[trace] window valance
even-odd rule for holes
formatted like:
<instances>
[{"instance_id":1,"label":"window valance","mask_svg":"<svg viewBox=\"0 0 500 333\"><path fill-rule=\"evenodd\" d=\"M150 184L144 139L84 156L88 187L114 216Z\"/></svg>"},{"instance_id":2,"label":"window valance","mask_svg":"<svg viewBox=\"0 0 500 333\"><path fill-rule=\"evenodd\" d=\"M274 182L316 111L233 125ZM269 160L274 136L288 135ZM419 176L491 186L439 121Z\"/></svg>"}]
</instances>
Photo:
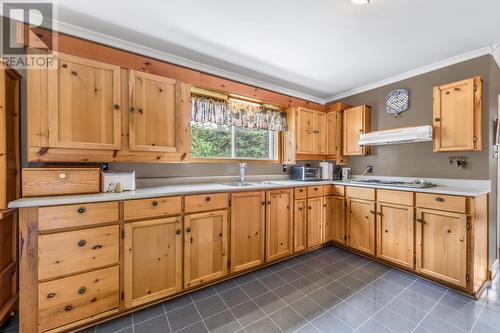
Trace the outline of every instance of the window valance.
<instances>
[{"instance_id":1,"label":"window valance","mask_svg":"<svg viewBox=\"0 0 500 333\"><path fill-rule=\"evenodd\" d=\"M206 123L213 123L219 125L235 126L240 127L259 129L277 131L287 131L287 124L284 112L258 105L249 104L230 100L223 100L204 96L192 95L191 100L191 111L192 121Z\"/></svg>"}]
</instances>

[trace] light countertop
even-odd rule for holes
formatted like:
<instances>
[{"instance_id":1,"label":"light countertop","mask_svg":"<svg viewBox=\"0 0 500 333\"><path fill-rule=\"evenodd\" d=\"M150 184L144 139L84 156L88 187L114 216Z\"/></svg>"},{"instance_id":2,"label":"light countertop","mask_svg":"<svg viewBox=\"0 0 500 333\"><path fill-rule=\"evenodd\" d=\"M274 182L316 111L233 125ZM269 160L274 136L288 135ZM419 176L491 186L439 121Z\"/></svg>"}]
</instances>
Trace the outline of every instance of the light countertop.
<instances>
[{"instance_id":1,"label":"light countertop","mask_svg":"<svg viewBox=\"0 0 500 333\"><path fill-rule=\"evenodd\" d=\"M305 186L324 185L334 184L337 185L363 187L426 193L431 193L474 197L489 193L491 191L484 181L478 181L478 187L471 186L471 181L466 181L462 184L458 181L449 182L449 184L442 183L435 187L425 188L417 188L364 184L357 184L346 181L309 181L277 180L270 184L258 184L255 186L243 187L234 187L223 184L206 183L180 184L142 188L132 191L125 191L121 193L106 193L75 195L53 196L48 197L24 198L9 203L9 208L39 207L46 206L64 205L97 202L103 202L150 198L168 196L200 194L223 192L234 192L277 189Z\"/></svg>"}]
</instances>

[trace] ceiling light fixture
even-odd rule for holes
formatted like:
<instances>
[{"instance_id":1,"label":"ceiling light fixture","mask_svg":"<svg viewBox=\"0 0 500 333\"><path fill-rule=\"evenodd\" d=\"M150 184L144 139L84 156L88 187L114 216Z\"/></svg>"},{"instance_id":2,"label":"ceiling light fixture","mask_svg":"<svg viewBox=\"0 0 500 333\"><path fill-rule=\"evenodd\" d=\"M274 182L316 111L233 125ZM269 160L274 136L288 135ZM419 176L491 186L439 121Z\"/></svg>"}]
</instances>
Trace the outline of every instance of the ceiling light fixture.
<instances>
[{"instance_id":1,"label":"ceiling light fixture","mask_svg":"<svg viewBox=\"0 0 500 333\"><path fill-rule=\"evenodd\" d=\"M353 4L360 5L365 5L369 4L371 0L350 0Z\"/></svg>"}]
</instances>

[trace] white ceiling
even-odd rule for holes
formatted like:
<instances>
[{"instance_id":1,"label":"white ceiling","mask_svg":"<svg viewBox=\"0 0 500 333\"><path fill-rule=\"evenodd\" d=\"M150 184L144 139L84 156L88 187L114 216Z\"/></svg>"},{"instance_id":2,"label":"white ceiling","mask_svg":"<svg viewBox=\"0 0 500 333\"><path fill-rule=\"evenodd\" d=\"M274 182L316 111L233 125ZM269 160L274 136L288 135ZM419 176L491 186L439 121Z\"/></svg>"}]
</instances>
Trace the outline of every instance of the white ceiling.
<instances>
[{"instance_id":1,"label":"white ceiling","mask_svg":"<svg viewBox=\"0 0 500 333\"><path fill-rule=\"evenodd\" d=\"M102 41L111 36L110 42L128 48L135 46L146 47L152 54L177 56L171 60L180 64L193 64L199 69L208 64L208 71L244 81L252 82L294 95L322 101L331 99L363 86L465 53L489 46L500 42L500 0L373 0L369 6L354 5L348 0L255 0L249 1L227 0L98 0L58 0L60 30L87 37L93 34L93 39Z\"/></svg>"}]
</instances>

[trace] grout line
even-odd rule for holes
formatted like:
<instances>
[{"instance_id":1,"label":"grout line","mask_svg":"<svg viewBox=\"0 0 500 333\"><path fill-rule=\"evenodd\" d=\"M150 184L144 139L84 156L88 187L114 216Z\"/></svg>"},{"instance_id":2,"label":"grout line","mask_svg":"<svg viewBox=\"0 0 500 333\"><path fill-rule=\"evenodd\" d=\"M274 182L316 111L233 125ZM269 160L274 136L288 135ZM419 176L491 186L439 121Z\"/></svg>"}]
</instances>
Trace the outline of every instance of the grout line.
<instances>
[{"instance_id":1,"label":"grout line","mask_svg":"<svg viewBox=\"0 0 500 333\"><path fill-rule=\"evenodd\" d=\"M172 332L172 329L169 318L168 319L167 311L166 311L164 303L166 302L162 302L162 305L165 317L166 317L168 328L169 326L169 331Z\"/></svg>"},{"instance_id":2,"label":"grout line","mask_svg":"<svg viewBox=\"0 0 500 333\"><path fill-rule=\"evenodd\" d=\"M468 331L471 332L472 332L476 326L480 317L480 316L485 308L486 306L486 304L484 303L481 308L481 309L478 314L474 321L474 322L470 330Z\"/></svg>"},{"instance_id":3,"label":"grout line","mask_svg":"<svg viewBox=\"0 0 500 333\"><path fill-rule=\"evenodd\" d=\"M193 302L193 306L194 306L201 320L201 321L205 327L208 333L209 332L210 332L204 320L204 319L201 314L195 302ZM199 322L197 322L189 326L191 326L195 324ZM189 296L192 302L192 299L190 295ZM184 329L183 327L182 329ZM179 329L178 331L180 331Z\"/></svg>"},{"instance_id":4,"label":"grout line","mask_svg":"<svg viewBox=\"0 0 500 333\"><path fill-rule=\"evenodd\" d=\"M411 333L415 332L415 331L423 322L431 313L432 311L439 303L448 292L448 290L446 290L443 294L429 310L426 314L415 327L412 331Z\"/></svg>"}]
</instances>

